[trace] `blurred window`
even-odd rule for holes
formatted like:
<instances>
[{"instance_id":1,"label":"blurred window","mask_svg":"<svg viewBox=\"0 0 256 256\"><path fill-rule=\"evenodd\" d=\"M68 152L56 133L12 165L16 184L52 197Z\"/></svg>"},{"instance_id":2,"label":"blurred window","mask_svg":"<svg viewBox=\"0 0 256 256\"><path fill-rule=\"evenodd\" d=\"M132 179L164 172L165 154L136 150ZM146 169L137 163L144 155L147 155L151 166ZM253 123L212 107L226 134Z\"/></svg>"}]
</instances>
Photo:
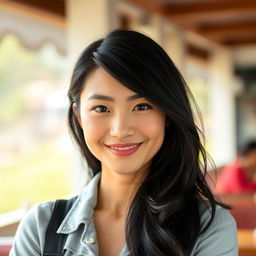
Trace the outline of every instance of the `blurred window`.
<instances>
[{"instance_id":1,"label":"blurred window","mask_svg":"<svg viewBox=\"0 0 256 256\"><path fill-rule=\"evenodd\" d=\"M211 152L212 133L211 128L211 122L212 122L210 113L209 108L209 72L206 64L198 62L188 61L186 67L187 75L187 79L188 85L196 101L202 120L198 120L199 116L195 115L195 120L199 128L204 132L205 138L205 144L207 151ZM193 112L196 112L195 108Z\"/></svg>"},{"instance_id":2,"label":"blurred window","mask_svg":"<svg viewBox=\"0 0 256 256\"><path fill-rule=\"evenodd\" d=\"M60 55L52 44L46 43L37 51L32 51L26 50L15 36L11 35L7 35L0 43L0 98L1 102L0 115L0 208L0 213L10 211L19 208L24 204L33 204L40 201L48 200L62 197L71 192L70 176L71 162L70 155L71 145L67 129L66 120L67 99L66 95L67 89L67 84L65 74L67 70L67 57Z\"/></svg>"}]
</instances>

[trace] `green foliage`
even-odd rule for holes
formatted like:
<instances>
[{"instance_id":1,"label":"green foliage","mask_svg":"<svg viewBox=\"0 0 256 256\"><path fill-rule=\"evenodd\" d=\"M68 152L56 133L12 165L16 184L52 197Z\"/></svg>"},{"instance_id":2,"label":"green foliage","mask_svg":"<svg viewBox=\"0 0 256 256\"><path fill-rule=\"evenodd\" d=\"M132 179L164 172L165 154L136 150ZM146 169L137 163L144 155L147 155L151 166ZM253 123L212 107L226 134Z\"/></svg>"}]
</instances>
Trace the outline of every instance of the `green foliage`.
<instances>
[{"instance_id":1,"label":"green foliage","mask_svg":"<svg viewBox=\"0 0 256 256\"><path fill-rule=\"evenodd\" d=\"M71 190L70 177L69 171L71 168L69 159L67 156L58 153L52 149L52 145L48 144L37 148L37 150L33 152L28 152L24 155L15 161L14 161L12 165L1 169L0 174L1 185L0 188L0 198L1 204L0 209L0 213L20 208L22 202L29 202L30 205L41 201L50 200L63 197L65 195L69 194Z\"/></svg>"},{"instance_id":2,"label":"green foliage","mask_svg":"<svg viewBox=\"0 0 256 256\"><path fill-rule=\"evenodd\" d=\"M23 82L25 82L32 78L34 72L30 71L35 69L34 68L38 58L36 52L29 52L22 48L18 40L13 35L8 35L2 40L0 50L0 88L2 93L3 89L6 92L14 88L17 86L21 86ZM4 95L1 93L2 97Z\"/></svg>"},{"instance_id":3,"label":"green foliage","mask_svg":"<svg viewBox=\"0 0 256 256\"><path fill-rule=\"evenodd\" d=\"M52 135L47 138L41 135L34 130L31 138L32 144L28 140L28 145L34 145L33 148L24 147L17 141L12 141L12 134L14 138L25 138L29 140L29 136L18 136L12 133L32 132L27 128L32 126L36 129L40 129L40 122L36 125L26 122L36 122L33 116L38 116L39 110L32 106L26 94L26 89L37 81L57 81L64 76L67 64L66 57L60 56L51 44L46 44L38 51L29 51L23 47L17 38L12 35L7 35L0 43L0 99L1 103L0 116L0 123L1 135L0 139L4 138L12 144L6 145L0 142L0 152L12 157L13 161L11 164L5 165L0 161L0 200L1 204L0 209L0 213L16 209L21 206L22 201L27 201L31 204L42 201L59 198L70 193L70 158L66 155L58 152L55 148L55 139L51 131L47 132ZM46 121L42 118L41 122Z\"/></svg>"},{"instance_id":4,"label":"green foliage","mask_svg":"<svg viewBox=\"0 0 256 256\"><path fill-rule=\"evenodd\" d=\"M28 109L24 95L24 85L32 81L41 80L49 80L58 79L63 76L67 62L64 56L59 56L54 48L50 43L41 48L40 51L36 52L29 51L23 48L18 39L12 35L7 35L2 41L0 47L0 98L1 102L0 119L0 123L6 122L10 125L14 124L17 119L20 119L27 113Z\"/></svg>"},{"instance_id":5,"label":"green foliage","mask_svg":"<svg viewBox=\"0 0 256 256\"><path fill-rule=\"evenodd\" d=\"M19 92L17 91L12 94L12 96L7 100L3 100L2 103L2 109L0 112L0 123L2 127L6 127L7 125L11 125L16 123L25 116L29 109L29 107L24 99L25 98L20 97Z\"/></svg>"}]
</instances>

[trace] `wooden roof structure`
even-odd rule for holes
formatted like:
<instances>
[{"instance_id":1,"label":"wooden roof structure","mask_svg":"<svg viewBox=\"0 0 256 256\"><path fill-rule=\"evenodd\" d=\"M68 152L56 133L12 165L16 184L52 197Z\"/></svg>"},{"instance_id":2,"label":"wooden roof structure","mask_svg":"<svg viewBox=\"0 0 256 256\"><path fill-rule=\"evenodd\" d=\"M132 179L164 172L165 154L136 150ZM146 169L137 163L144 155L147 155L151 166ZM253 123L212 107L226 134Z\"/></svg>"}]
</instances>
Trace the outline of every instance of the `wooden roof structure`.
<instances>
[{"instance_id":1,"label":"wooden roof structure","mask_svg":"<svg viewBox=\"0 0 256 256\"><path fill-rule=\"evenodd\" d=\"M256 0L125 0L128 2L146 9L152 12L156 12L161 14L173 23L187 30L191 30L207 38L212 41L228 46L250 44L256 44Z\"/></svg>"},{"instance_id":2,"label":"wooden roof structure","mask_svg":"<svg viewBox=\"0 0 256 256\"><path fill-rule=\"evenodd\" d=\"M256 44L256 0L119 0L139 7L149 12L162 14L161 15L172 23L186 30L193 31L214 42L228 46L236 46L252 44ZM5 2L21 4L45 11L65 20L65 0L60 0L0 0Z\"/></svg>"}]
</instances>

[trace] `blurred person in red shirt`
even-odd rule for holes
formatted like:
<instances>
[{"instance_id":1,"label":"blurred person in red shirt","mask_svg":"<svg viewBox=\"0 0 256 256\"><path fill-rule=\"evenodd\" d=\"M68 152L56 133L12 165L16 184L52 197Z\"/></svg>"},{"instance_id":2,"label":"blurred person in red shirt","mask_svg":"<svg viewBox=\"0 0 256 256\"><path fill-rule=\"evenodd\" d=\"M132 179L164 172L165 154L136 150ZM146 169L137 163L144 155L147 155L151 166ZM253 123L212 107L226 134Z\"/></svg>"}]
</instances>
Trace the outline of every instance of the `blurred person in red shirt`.
<instances>
[{"instance_id":1,"label":"blurred person in red shirt","mask_svg":"<svg viewBox=\"0 0 256 256\"><path fill-rule=\"evenodd\" d=\"M256 192L256 176L255 178L256 172L256 139L255 141L251 141L244 146L239 155L236 161L225 167L220 174L217 180L216 187L214 192L217 194L228 194L241 193Z\"/></svg>"}]
</instances>

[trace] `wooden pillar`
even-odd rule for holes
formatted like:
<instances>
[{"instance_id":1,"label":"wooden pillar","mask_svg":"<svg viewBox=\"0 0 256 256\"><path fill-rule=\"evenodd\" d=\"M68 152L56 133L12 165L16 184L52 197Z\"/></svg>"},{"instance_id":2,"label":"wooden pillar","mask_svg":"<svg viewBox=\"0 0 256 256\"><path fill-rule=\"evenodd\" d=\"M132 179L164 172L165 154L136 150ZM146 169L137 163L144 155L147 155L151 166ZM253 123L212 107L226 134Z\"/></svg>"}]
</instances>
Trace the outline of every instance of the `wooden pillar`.
<instances>
[{"instance_id":1,"label":"wooden pillar","mask_svg":"<svg viewBox=\"0 0 256 256\"><path fill-rule=\"evenodd\" d=\"M213 50L210 62L210 75L209 84L210 82L209 102L211 119L211 147L212 155L217 165L221 165L226 164L233 160L236 155L236 147L235 124L235 90L233 84L233 62L231 54L228 49L217 47Z\"/></svg>"}]
</instances>

